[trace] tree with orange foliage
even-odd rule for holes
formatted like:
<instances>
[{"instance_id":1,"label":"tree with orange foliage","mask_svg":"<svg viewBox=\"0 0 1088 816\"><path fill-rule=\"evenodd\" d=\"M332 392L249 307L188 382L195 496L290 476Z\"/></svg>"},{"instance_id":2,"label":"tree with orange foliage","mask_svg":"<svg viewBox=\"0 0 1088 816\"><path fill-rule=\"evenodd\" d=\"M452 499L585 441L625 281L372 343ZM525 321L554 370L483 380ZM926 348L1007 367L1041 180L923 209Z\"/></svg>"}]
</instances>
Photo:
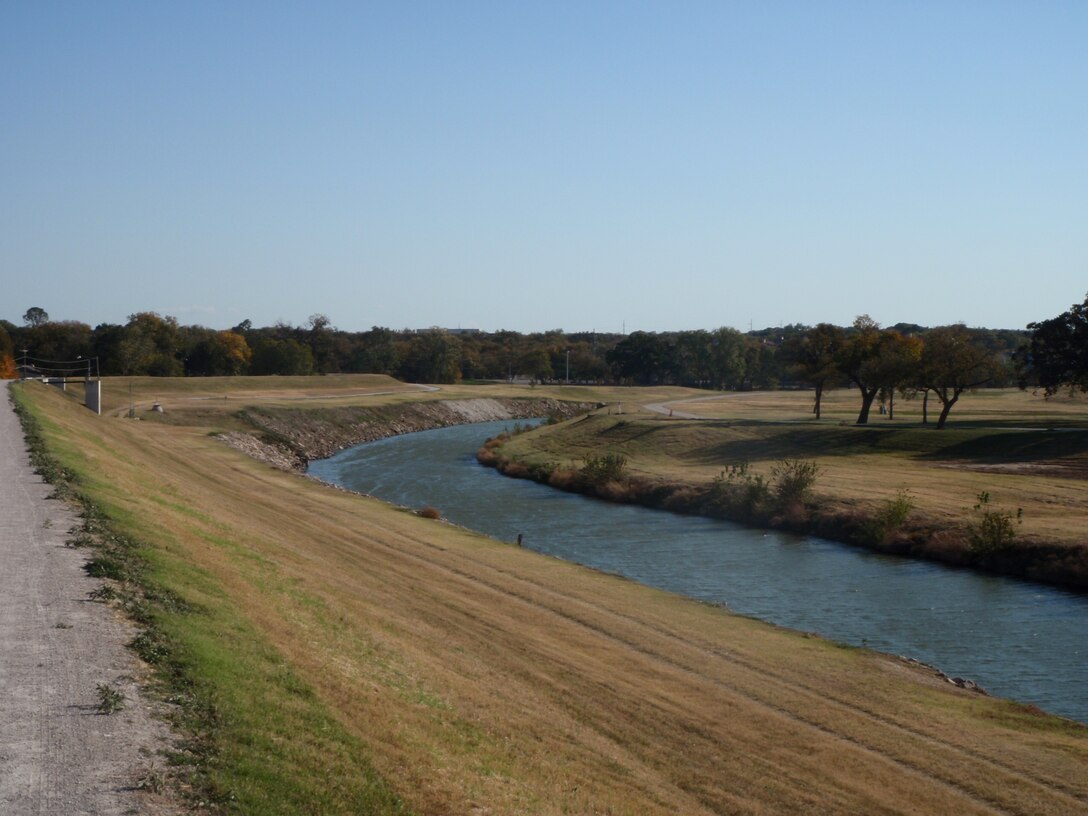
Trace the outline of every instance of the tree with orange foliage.
<instances>
[{"instance_id":1,"label":"tree with orange foliage","mask_svg":"<svg viewBox=\"0 0 1088 816\"><path fill-rule=\"evenodd\" d=\"M17 377L17 371L13 354L13 345L10 336L3 326L0 324L0 379L13 379Z\"/></svg>"}]
</instances>

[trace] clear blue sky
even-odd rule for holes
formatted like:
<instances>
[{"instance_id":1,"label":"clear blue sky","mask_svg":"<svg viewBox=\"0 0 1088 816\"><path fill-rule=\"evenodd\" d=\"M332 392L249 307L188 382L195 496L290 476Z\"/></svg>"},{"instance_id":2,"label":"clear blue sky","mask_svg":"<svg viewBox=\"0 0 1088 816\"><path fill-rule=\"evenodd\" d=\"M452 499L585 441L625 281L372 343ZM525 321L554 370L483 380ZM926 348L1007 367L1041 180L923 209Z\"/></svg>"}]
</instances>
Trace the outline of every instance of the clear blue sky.
<instances>
[{"instance_id":1,"label":"clear blue sky","mask_svg":"<svg viewBox=\"0 0 1088 816\"><path fill-rule=\"evenodd\" d=\"M1062 312L1088 292L1088 2L1036 2L583 2L65 2L2 0L0 9L0 317L18 323L28 306L42 306L55 319L122 323L131 312L149 310L220 329L242 321L300 323L321 312L342 330L428 326L621 331L850 321L865 312L884 325L907 322L1017 328Z\"/></svg>"}]
</instances>

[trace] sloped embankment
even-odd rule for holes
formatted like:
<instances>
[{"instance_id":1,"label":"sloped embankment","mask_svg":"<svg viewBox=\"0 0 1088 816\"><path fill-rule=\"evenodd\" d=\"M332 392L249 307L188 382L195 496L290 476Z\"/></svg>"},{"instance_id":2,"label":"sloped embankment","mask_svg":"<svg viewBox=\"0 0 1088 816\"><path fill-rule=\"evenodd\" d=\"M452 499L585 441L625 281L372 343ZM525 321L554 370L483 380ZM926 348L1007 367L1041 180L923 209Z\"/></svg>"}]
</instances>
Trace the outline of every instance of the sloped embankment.
<instances>
[{"instance_id":1,"label":"sloped embankment","mask_svg":"<svg viewBox=\"0 0 1088 816\"><path fill-rule=\"evenodd\" d=\"M309 461L327 457L347 447L396 435L460 424L511 419L527 419L545 416L565 419L598 407L596 403L569 402L548 398L529 399L480 398L456 400L435 400L379 406L358 406L327 408L292 408L250 407L237 414L256 429L252 434L232 432L219 435L223 442L252 456L282 469L303 470Z\"/></svg>"}]
</instances>

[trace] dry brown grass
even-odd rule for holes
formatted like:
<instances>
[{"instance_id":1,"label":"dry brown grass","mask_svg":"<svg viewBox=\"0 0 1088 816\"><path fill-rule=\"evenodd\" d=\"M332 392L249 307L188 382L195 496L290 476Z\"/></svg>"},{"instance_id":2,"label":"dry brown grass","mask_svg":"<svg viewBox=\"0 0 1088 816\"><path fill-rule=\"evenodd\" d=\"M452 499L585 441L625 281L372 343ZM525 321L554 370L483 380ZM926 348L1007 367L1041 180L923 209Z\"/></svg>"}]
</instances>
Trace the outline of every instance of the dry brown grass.
<instances>
[{"instance_id":1,"label":"dry brown grass","mask_svg":"<svg viewBox=\"0 0 1088 816\"><path fill-rule=\"evenodd\" d=\"M537 434L512 440L503 455L523 457L527 462L578 458L616 451L626 455L632 473L671 482L706 484L730 465L747 460L754 472L768 476L779 459L803 457L819 464L816 491L823 505L835 512L871 511L904 490L911 494L917 513L936 526L960 526L971 517L979 493L989 491L993 507L1012 512L1024 508L1023 524L1017 530L1025 540L1083 545L1088 535L1088 454L1081 436L1061 429L1040 442L1018 428L1088 428L1088 398L1055 397L1049 400L1017 389L966 395L953 412L951 424L942 432L920 427L914 402L909 410L897 409L895 421L874 414L867 429L852 426L858 399L845 388L825 397L825 419L818 423L807 418L812 394L800 392L758 392L705 397L676 407L704 418L698 421L659 416L597 417L594 423L543 429Z\"/></svg>"},{"instance_id":2,"label":"dry brown grass","mask_svg":"<svg viewBox=\"0 0 1088 816\"><path fill-rule=\"evenodd\" d=\"M95 417L57 392L32 387L33 398L50 416L53 442L93 478L85 485L156 550L191 564L194 584L177 590L194 601L227 592L249 624L316 693L336 718L370 747L374 763L402 796L421 813L583 814L842 813L1073 814L1088 808L1088 736L1083 728L948 686L931 672L884 655L840 647L507 545L263 466L210 438L208 429Z\"/></svg>"}]
</instances>

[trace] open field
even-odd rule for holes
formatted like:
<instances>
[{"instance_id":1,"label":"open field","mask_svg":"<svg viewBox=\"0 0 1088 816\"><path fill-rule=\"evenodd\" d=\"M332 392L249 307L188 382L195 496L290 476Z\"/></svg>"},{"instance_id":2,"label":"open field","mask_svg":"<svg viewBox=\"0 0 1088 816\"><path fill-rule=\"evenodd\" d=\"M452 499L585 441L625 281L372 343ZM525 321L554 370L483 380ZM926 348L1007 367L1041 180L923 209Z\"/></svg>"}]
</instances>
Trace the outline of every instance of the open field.
<instances>
[{"instance_id":1,"label":"open field","mask_svg":"<svg viewBox=\"0 0 1088 816\"><path fill-rule=\"evenodd\" d=\"M151 591L153 638L166 654L158 660L203 751L199 777L224 811L244 813L860 813L1046 814L1088 811L1088 728L953 687L924 667L729 615L724 611L512 547L260 464L217 442L209 433L232 421L229 408L170 409L182 397L201 396L196 383L174 392L161 380L156 389L171 421L139 422L91 414L57 391L32 383L20 392L43 424L49 444L114 531L132 541L147 567L124 575ZM107 382L107 405L127 407L127 384L119 397ZM646 401L691 396L680 389L661 389ZM443 392L446 397L488 394L467 387ZM328 393L325 378L314 380L314 395ZM403 399L388 394L356 401Z\"/></svg>"},{"instance_id":2,"label":"open field","mask_svg":"<svg viewBox=\"0 0 1088 816\"><path fill-rule=\"evenodd\" d=\"M964 394L952 409L948 428L983 423L993 426L1008 425L1039 427L1088 427L1088 394L1070 396L1066 391L1046 399L1039 393L1011 388L1007 389L987 389ZM722 419L794 420L815 420L812 413L813 395L812 391L763 391L695 396L676 408L703 418ZM822 400L821 422L855 423L861 399L856 389L840 388L827 391ZM898 396L894 404L894 420L878 413L874 405L869 424L913 425L921 423L923 411L922 398L904 399ZM929 422L934 423L940 411L940 402L935 397L930 399L928 407Z\"/></svg>"},{"instance_id":3,"label":"open field","mask_svg":"<svg viewBox=\"0 0 1088 816\"><path fill-rule=\"evenodd\" d=\"M596 401L620 404L636 395L638 403L696 397L707 393L688 388L666 387L633 389L607 386L529 386L521 384L458 385L423 386L404 383L385 375L363 374L345 374L308 377L217 377L199 378L113 377L103 379L103 412L119 416L127 414L131 398L139 415L146 417L152 404L157 402L172 412L226 414L248 405L309 406L318 407L359 404L361 399L374 396L382 404L406 400L455 399L490 397L552 397L572 401Z\"/></svg>"},{"instance_id":4,"label":"open field","mask_svg":"<svg viewBox=\"0 0 1088 816\"><path fill-rule=\"evenodd\" d=\"M769 477L775 464L785 458L812 460L820 466L815 488L818 505L829 512L872 512L905 490L912 499L914 520L938 528L961 528L977 516L974 506L980 493L989 492L991 507L1012 513L1024 509L1016 534L1025 544L1048 542L1077 548L1088 544L1088 399L1059 396L1047 400L1015 389L967 395L954 409L950 424L940 432L921 424L916 402L902 402L892 422L874 412L867 427L853 426L858 399L846 389L828 394L822 421L810 419L811 393L799 392L761 392L708 396L671 403L675 416L635 413L603 415L513 439L503 447L504 454L529 463L555 462L569 463L610 451L625 455L632 474L673 482L707 484L731 465L748 462L752 472ZM683 419L678 414L690 414L701 419Z\"/></svg>"}]
</instances>

